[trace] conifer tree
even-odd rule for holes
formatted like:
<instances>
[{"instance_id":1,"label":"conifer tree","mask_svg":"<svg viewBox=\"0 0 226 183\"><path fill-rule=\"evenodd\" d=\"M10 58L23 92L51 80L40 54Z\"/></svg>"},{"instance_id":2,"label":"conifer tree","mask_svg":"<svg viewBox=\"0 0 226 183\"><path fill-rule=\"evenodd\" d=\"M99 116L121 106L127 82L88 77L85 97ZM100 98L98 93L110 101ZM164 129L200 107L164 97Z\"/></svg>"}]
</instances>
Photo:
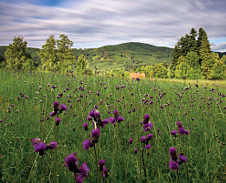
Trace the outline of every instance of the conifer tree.
<instances>
[{"instance_id":1,"label":"conifer tree","mask_svg":"<svg viewBox=\"0 0 226 183\"><path fill-rule=\"evenodd\" d=\"M72 70L72 67L75 63L75 57L72 53L72 49L70 48L73 46L73 42L65 35L63 34L61 35L60 36L60 40L57 40L57 47L58 65L60 70L64 72L68 72Z\"/></svg>"},{"instance_id":2,"label":"conifer tree","mask_svg":"<svg viewBox=\"0 0 226 183\"><path fill-rule=\"evenodd\" d=\"M203 59L204 61L205 57L211 53L210 43L209 43L207 34L203 28L200 28L199 31L199 36L197 42L197 50L199 57L199 63L201 66Z\"/></svg>"}]
</instances>

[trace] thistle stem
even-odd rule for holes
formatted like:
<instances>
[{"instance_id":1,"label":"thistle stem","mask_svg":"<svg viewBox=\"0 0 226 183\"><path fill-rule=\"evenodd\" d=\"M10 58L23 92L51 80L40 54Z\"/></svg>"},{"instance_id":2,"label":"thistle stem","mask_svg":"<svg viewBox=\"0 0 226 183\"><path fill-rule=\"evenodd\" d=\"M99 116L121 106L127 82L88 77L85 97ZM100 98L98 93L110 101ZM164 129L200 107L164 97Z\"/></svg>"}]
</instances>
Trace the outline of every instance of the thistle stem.
<instances>
[{"instance_id":1,"label":"thistle stem","mask_svg":"<svg viewBox=\"0 0 226 183\"><path fill-rule=\"evenodd\" d=\"M180 183L179 178L179 171L177 169L177 183Z\"/></svg>"}]
</instances>

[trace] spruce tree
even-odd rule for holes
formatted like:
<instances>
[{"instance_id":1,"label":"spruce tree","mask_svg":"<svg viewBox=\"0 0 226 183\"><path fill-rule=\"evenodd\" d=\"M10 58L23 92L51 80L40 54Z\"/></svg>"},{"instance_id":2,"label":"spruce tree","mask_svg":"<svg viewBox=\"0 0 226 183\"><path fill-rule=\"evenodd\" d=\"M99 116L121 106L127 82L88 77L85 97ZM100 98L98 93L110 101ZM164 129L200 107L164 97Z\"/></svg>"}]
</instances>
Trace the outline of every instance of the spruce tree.
<instances>
[{"instance_id":1,"label":"spruce tree","mask_svg":"<svg viewBox=\"0 0 226 183\"><path fill-rule=\"evenodd\" d=\"M203 59L204 61L205 57L211 53L210 43L209 43L207 34L203 28L200 28L199 31L199 36L197 42L197 50L199 57L199 63L201 66Z\"/></svg>"},{"instance_id":2,"label":"spruce tree","mask_svg":"<svg viewBox=\"0 0 226 183\"><path fill-rule=\"evenodd\" d=\"M72 70L72 66L75 65L75 57L72 53L72 49L71 48L73 44L73 43L66 35L62 34L61 36L60 34L60 40L57 40L57 48L58 64L60 70L64 72L68 72Z\"/></svg>"}]
</instances>

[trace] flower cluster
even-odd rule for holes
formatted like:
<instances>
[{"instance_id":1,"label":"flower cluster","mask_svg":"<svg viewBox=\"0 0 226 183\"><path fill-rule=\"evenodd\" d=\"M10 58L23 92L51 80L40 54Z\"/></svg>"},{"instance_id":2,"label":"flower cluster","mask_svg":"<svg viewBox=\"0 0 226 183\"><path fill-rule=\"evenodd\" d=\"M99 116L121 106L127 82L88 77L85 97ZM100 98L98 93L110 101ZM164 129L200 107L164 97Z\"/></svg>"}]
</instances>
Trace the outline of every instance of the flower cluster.
<instances>
[{"instance_id":1,"label":"flower cluster","mask_svg":"<svg viewBox=\"0 0 226 183\"><path fill-rule=\"evenodd\" d=\"M57 143L56 141L50 142L47 146L43 141L42 143L40 138L33 138L35 139L31 139L31 142L34 148L35 152L38 152L40 156L43 156L45 152L45 150L51 149L52 150L57 148Z\"/></svg>"},{"instance_id":2,"label":"flower cluster","mask_svg":"<svg viewBox=\"0 0 226 183\"><path fill-rule=\"evenodd\" d=\"M58 114L62 113L62 112L67 110L67 106L63 104L62 103L61 107L58 101L56 101L53 103L54 111L50 112L50 116L52 117L57 115ZM57 117L55 120L57 127L61 121L61 118Z\"/></svg>"},{"instance_id":3,"label":"flower cluster","mask_svg":"<svg viewBox=\"0 0 226 183\"><path fill-rule=\"evenodd\" d=\"M187 135L191 134L190 133L190 131L189 130L185 130L185 128L183 126L182 122L178 121L177 124L179 130L178 131L179 134L184 135L182 134Z\"/></svg>"},{"instance_id":4,"label":"flower cluster","mask_svg":"<svg viewBox=\"0 0 226 183\"><path fill-rule=\"evenodd\" d=\"M153 124L149 121L150 117L148 114L146 114L144 115L143 126L143 130L146 131L150 131L153 126ZM142 125L142 122L141 123Z\"/></svg>"},{"instance_id":5,"label":"flower cluster","mask_svg":"<svg viewBox=\"0 0 226 183\"><path fill-rule=\"evenodd\" d=\"M90 170L86 164L87 163L83 163L79 168L78 165L79 163L76 157L76 152L73 153L69 155L64 159L65 163L64 167L68 167L69 171L72 171L76 177L74 178L76 178L76 182L78 183L82 183L83 181L84 176L86 179L88 176L88 174Z\"/></svg>"},{"instance_id":6,"label":"flower cluster","mask_svg":"<svg viewBox=\"0 0 226 183\"><path fill-rule=\"evenodd\" d=\"M172 170L178 170L180 166L184 161L184 164L187 160L186 156L182 153L177 157L177 152L175 148L174 147L170 147L169 152L170 157L171 155L171 161L169 163L169 168ZM179 157L179 162L178 160Z\"/></svg>"},{"instance_id":7,"label":"flower cluster","mask_svg":"<svg viewBox=\"0 0 226 183\"><path fill-rule=\"evenodd\" d=\"M54 116L60 113L62 113L62 112L67 110L67 106L65 104L61 104L61 107L58 101L56 101L53 103L54 111L50 112L50 116Z\"/></svg>"},{"instance_id":8,"label":"flower cluster","mask_svg":"<svg viewBox=\"0 0 226 183\"><path fill-rule=\"evenodd\" d=\"M105 125L109 123L109 119L105 118L107 119L101 120L101 115L99 111L95 108L96 109L94 109L89 112L89 116L87 118L88 121L93 121L93 124L94 122L97 126L98 127L105 127Z\"/></svg>"},{"instance_id":9,"label":"flower cluster","mask_svg":"<svg viewBox=\"0 0 226 183\"><path fill-rule=\"evenodd\" d=\"M101 172L102 170L103 174L103 175L106 179L108 176L108 171L105 167L106 162L104 158L103 160L99 160L99 165L98 166Z\"/></svg>"},{"instance_id":10,"label":"flower cluster","mask_svg":"<svg viewBox=\"0 0 226 183\"><path fill-rule=\"evenodd\" d=\"M114 117L110 117L109 120L109 121L115 125L115 122L118 122L119 123L125 120L124 117L120 116L119 115L118 109L117 111L116 109L113 111Z\"/></svg>"},{"instance_id":11,"label":"flower cluster","mask_svg":"<svg viewBox=\"0 0 226 183\"><path fill-rule=\"evenodd\" d=\"M152 140L153 135L152 134L148 134L147 137L143 136L142 135L141 140L146 146L145 147L146 149L150 149L152 146L149 144L147 143L151 140Z\"/></svg>"}]
</instances>

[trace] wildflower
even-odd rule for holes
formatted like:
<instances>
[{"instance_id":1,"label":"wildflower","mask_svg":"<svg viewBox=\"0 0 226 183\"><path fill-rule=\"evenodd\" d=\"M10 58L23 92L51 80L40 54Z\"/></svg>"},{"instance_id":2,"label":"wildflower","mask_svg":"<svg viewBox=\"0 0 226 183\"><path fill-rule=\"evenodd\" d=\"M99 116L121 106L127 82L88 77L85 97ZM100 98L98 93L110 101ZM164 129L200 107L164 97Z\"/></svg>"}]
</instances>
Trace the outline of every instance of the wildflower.
<instances>
[{"instance_id":1,"label":"wildflower","mask_svg":"<svg viewBox=\"0 0 226 183\"><path fill-rule=\"evenodd\" d=\"M132 144L133 140L131 137L129 140L129 144Z\"/></svg>"},{"instance_id":2,"label":"wildflower","mask_svg":"<svg viewBox=\"0 0 226 183\"><path fill-rule=\"evenodd\" d=\"M179 158L182 164L182 162L187 162L187 158L186 157L182 152L179 156Z\"/></svg>"},{"instance_id":3,"label":"wildflower","mask_svg":"<svg viewBox=\"0 0 226 183\"><path fill-rule=\"evenodd\" d=\"M59 103L60 102L56 101L54 103L54 109L58 109L59 107Z\"/></svg>"},{"instance_id":4,"label":"wildflower","mask_svg":"<svg viewBox=\"0 0 226 183\"><path fill-rule=\"evenodd\" d=\"M169 163L169 168L172 170L178 170L179 169L179 165L177 161L173 161L171 158L171 161Z\"/></svg>"},{"instance_id":5,"label":"wildflower","mask_svg":"<svg viewBox=\"0 0 226 183\"><path fill-rule=\"evenodd\" d=\"M63 104L62 103L60 113L62 113L62 112L67 110L67 106Z\"/></svg>"},{"instance_id":6,"label":"wildflower","mask_svg":"<svg viewBox=\"0 0 226 183\"><path fill-rule=\"evenodd\" d=\"M176 155L177 152L175 148L174 147L170 147L169 152L169 153L171 156Z\"/></svg>"},{"instance_id":7,"label":"wildflower","mask_svg":"<svg viewBox=\"0 0 226 183\"><path fill-rule=\"evenodd\" d=\"M83 141L83 148L86 150L88 150L91 144L90 140L88 139L87 139Z\"/></svg>"},{"instance_id":8,"label":"wildflower","mask_svg":"<svg viewBox=\"0 0 226 183\"><path fill-rule=\"evenodd\" d=\"M87 120L90 121L92 120L92 117L91 116L87 116Z\"/></svg>"},{"instance_id":9,"label":"wildflower","mask_svg":"<svg viewBox=\"0 0 226 183\"><path fill-rule=\"evenodd\" d=\"M88 129L88 123L84 123L83 126L86 132Z\"/></svg>"},{"instance_id":10,"label":"wildflower","mask_svg":"<svg viewBox=\"0 0 226 183\"><path fill-rule=\"evenodd\" d=\"M145 147L145 149L150 149L152 146L149 144L148 143Z\"/></svg>"},{"instance_id":11,"label":"wildflower","mask_svg":"<svg viewBox=\"0 0 226 183\"><path fill-rule=\"evenodd\" d=\"M46 146L45 143L41 142L39 143L34 146L35 152L39 152L40 157L41 156L44 155L44 150L46 150Z\"/></svg>"},{"instance_id":12,"label":"wildflower","mask_svg":"<svg viewBox=\"0 0 226 183\"><path fill-rule=\"evenodd\" d=\"M172 130L171 133L172 136L176 136L177 131L176 130Z\"/></svg>"},{"instance_id":13,"label":"wildflower","mask_svg":"<svg viewBox=\"0 0 226 183\"><path fill-rule=\"evenodd\" d=\"M190 133L190 131L189 130L185 130L184 134L187 135L191 134Z\"/></svg>"},{"instance_id":14,"label":"wildflower","mask_svg":"<svg viewBox=\"0 0 226 183\"><path fill-rule=\"evenodd\" d=\"M145 131L150 131L153 125L151 122L149 122L143 125L144 132Z\"/></svg>"},{"instance_id":15,"label":"wildflower","mask_svg":"<svg viewBox=\"0 0 226 183\"><path fill-rule=\"evenodd\" d=\"M108 176L108 170L107 169L103 169L103 173L104 173L103 175L106 179Z\"/></svg>"},{"instance_id":16,"label":"wildflower","mask_svg":"<svg viewBox=\"0 0 226 183\"><path fill-rule=\"evenodd\" d=\"M103 170L104 166L106 163L105 159L101 160L99 160L99 167L101 171Z\"/></svg>"},{"instance_id":17,"label":"wildflower","mask_svg":"<svg viewBox=\"0 0 226 183\"><path fill-rule=\"evenodd\" d=\"M41 139L39 138L33 138L35 139L31 139L32 144L33 146L41 142Z\"/></svg>"},{"instance_id":18,"label":"wildflower","mask_svg":"<svg viewBox=\"0 0 226 183\"><path fill-rule=\"evenodd\" d=\"M98 139L100 136L101 135L100 130L98 127L97 129L93 129L91 133L91 135L93 143L97 143L98 141Z\"/></svg>"},{"instance_id":19,"label":"wildflower","mask_svg":"<svg viewBox=\"0 0 226 183\"><path fill-rule=\"evenodd\" d=\"M182 125L182 122L178 121L177 124L178 128L182 127L183 123Z\"/></svg>"},{"instance_id":20,"label":"wildflower","mask_svg":"<svg viewBox=\"0 0 226 183\"><path fill-rule=\"evenodd\" d=\"M143 137L142 135L141 140L144 144L146 140L146 137L144 136Z\"/></svg>"},{"instance_id":21,"label":"wildflower","mask_svg":"<svg viewBox=\"0 0 226 183\"><path fill-rule=\"evenodd\" d=\"M75 153L68 155L65 159L65 165L63 166L68 167L69 171L72 171L76 173L78 173L81 171L78 171L78 166L77 168L78 163L76 158Z\"/></svg>"},{"instance_id":22,"label":"wildflower","mask_svg":"<svg viewBox=\"0 0 226 183\"><path fill-rule=\"evenodd\" d=\"M145 114L144 117L143 124L145 124L149 122L150 116L147 114Z\"/></svg>"},{"instance_id":23,"label":"wildflower","mask_svg":"<svg viewBox=\"0 0 226 183\"><path fill-rule=\"evenodd\" d=\"M137 151L137 148L134 148L134 152L136 155Z\"/></svg>"},{"instance_id":24,"label":"wildflower","mask_svg":"<svg viewBox=\"0 0 226 183\"><path fill-rule=\"evenodd\" d=\"M153 135L152 134L148 134L146 139L149 141L150 140L152 140Z\"/></svg>"},{"instance_id":25,"label":"wildflower","mask_svg":"<svg viewBox=\"0 0 226 183\"><path fill-rule=\"evenodd\" d=\"M51 149L52 150L57 148L57 142L55 141L51 142L46 146L46 149Z\"/></svg>"},{"instance_id":26,"label":"wildflower","mask_svg":"<svg viewBox=\"0 0 226 183\"><path fill-rule=\"evenodd\" d=\"M86 164L87 163L83 163L80 168L80 173L82 177L88 177L88 174L90 170Z\"/></svg>"},{"instance_id":27,"label":"wildflower","mask_svg":"<svg viewBox=\"0 0 226 183\"><path fill-rule=\"evenodd\" d=\"M117 117L117 122L119 123L123 121L124 121L124 117L120 116Z\"/></svg>"},{"instance_id":28,"label":"wildflower","mask_svg":"<svg viewBox=\"0 0 226 183\"><path fill-rule=\"evenodd\" d=\"M117 110L115 109L113 112L113 113L116 119L119 115L119 114Z\"/></svg>"},{"instance_id":29,"label":"wildflower","mask_svg":"<svg viewBox=\"0 0 226 183\"><path fill-rule=\"evenodd\" d=\"M60 118L56 118L55 120L56 122L57 127L61 121L61 119Z\"/></svg>"}]
</instances>

